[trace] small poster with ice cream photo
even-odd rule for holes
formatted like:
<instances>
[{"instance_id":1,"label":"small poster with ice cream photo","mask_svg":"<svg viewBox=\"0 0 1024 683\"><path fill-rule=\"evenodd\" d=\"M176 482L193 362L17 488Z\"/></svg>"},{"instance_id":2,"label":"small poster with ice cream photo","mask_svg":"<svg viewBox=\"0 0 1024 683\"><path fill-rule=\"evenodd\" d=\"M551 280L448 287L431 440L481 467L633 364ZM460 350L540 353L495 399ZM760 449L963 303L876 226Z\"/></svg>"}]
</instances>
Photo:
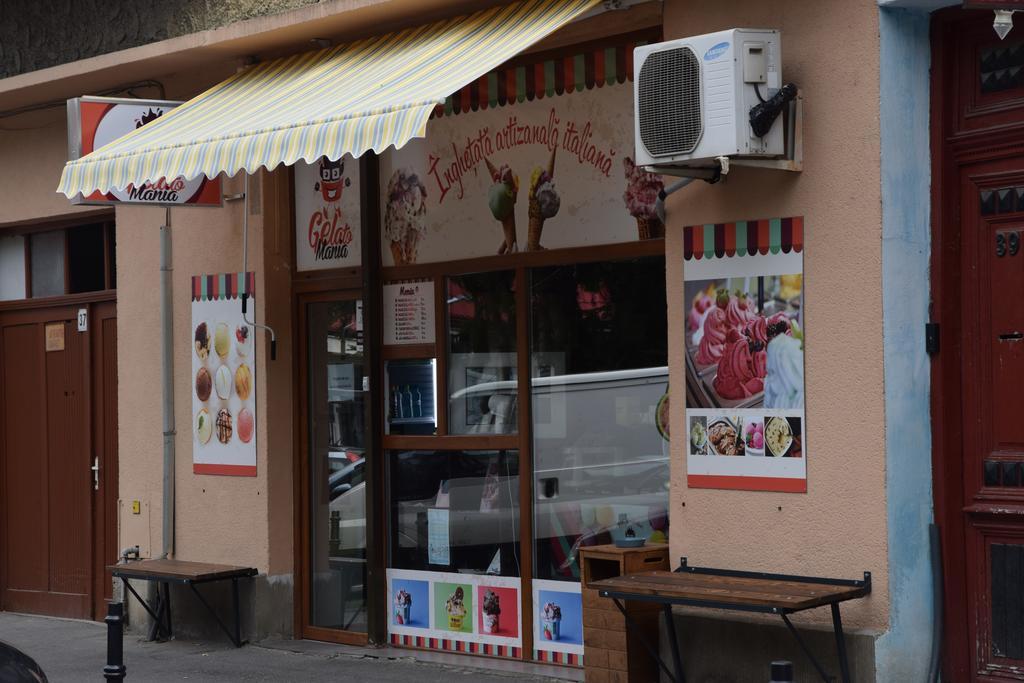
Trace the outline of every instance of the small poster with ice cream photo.
<instances>
[{"instance_id":1,"label":"small poster with ice cream photo","mask_svg":"<svg viewBox=\"0 0 1024 683\"><path fill-rule=\"evenodd\" d=\"M687 458L689 487L806 492L806 450L804 388L804 345L803 218L793 217L684 227L684 270Z\"/></svg>"}]
</instances>

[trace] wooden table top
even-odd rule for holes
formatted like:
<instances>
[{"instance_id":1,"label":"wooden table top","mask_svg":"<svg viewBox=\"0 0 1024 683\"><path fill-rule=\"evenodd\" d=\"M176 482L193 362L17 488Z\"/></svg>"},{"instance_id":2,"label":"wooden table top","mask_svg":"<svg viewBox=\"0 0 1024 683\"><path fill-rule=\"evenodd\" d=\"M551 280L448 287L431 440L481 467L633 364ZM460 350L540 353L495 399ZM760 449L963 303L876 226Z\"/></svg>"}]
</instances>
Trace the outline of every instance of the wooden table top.
<instances>
[{"instance_id":1,"label":"wooden table top","mask_svg":"<svg viewBox=\"0 0 1024 683\"><path fill-rule=\"evenodd\" d=\"M764 578L726 576L685 572L656 571L623 576L594 582L590 586L600 591L657 598L665 602L684 601L715 603L719 606L735 605L741 608L775 608L788 611L796 611L862 597L870 591L864 586L831 585L822 583Z\"/></svg>"},{"instance_id":2,"label":"wooden table top","mask_svg":"<svg viewBox=\"0 0 1024 683\"><path fill-rule=\"evenodd\" d=\"M645 543L644 545L637 547L624 548L611 544L592 546L581 546L579 549L581 555L615 557L632 554L646 552L660 552L669 547L667 544Z\"/></svg>"},{"instance_id":3,"label":"wooden table top","mask_svg":"<svg viewBox=\"0 0 1024 683\"><path fill-rule=\"evenodd\" d=\"M207 581L252 576L258 573L256 568L169 559L146 559L108 566L108 569L116 576L131 578L168 580L173 581Z\"/></svg>"}]
</instances>

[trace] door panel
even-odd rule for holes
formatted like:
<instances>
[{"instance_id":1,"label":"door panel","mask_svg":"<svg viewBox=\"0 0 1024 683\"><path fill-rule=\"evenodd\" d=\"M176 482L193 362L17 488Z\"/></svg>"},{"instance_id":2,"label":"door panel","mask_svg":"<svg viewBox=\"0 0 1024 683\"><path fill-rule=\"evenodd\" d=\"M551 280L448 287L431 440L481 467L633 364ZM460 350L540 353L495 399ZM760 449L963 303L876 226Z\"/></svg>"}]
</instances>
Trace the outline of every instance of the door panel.
<instances>
[{"instance_id":1,"label":"door panel","mask_svg":"<svg viewBox=\"0 0 1024 683\"><path fill-rule=\"evenodd\" d=\"M944 586L944 675L947 682L1024 680L1024 391L1024 123L1024 37L1016 29L1001 41L992 29L992 13L952 7L933 13L931 76L932 112L932 316L941 326L942 347L932 367L934 512L942 535Z\"/></svg>"},{"instance_id":2,"label":"door panel","mask_svg":"<svg viewBox=\"0 0 1024 683\"><path fill-rule=\"evenodd\" d=\"M1024 680L1024 615L1024 478L1024 394L1020 389L1024 374L1024 229L1024 201L1016 203L1016 186L1024 187L1024 157L974 164L962 167L961 202L962 250L961 365L964 492L966 529L967 597L969 641L977 680ZM1011 201L999 199L1010 194Z\"/></svg>"},{"instance_id":3,"label":"door panel","mask_svg":"<svg viewBox=\"0 0 1024 683\"><path fill-rule=\"evenodd\" d=\"M46 387L40 380L43 363L43 331L40 325L26 324L3 327L3 386L5 395L3 416L5 493L3 500L5 547L5 587L8 593L18 591L45 591L48 587L49 545L42 540L47 539L49 507L39 503L47 501L47 418L45 409ZM5 595L4 606L11 600Z\"/></svg>"},{"instance_id":4,"label":"door panel","mask_svg":"<svg viewBox=\"0 0 1024 683\"><path fill-rule=\"evenodd\" d=\"M118 457L117 426L117 324L115 303L110 302L91 306L90 316L92 361L93 455L99 467L98 486L93 487L93 527L95 531L93 574L95 579L93 607L93 618L99 620L106 615L106 603L112 599L113 580L107 567L117 562L119 551L117 543Z\"/></svg>"},{"instance_id":5,"label":"door panel","mask_svg":"<svg viewBox=\"0 0 1024 683\"><path fill-rule=\"evenodd\" d=\"M3 446L4 501L0 506L3 528L3 582L0 605L4 609L79 618L92 617L93 574L90 419L89 334L77 332L74 308L52 309L0 314L0 332L4 390L0 412ZM47 351L47 328L54 342Z\"/></svg>"}]
</instances>

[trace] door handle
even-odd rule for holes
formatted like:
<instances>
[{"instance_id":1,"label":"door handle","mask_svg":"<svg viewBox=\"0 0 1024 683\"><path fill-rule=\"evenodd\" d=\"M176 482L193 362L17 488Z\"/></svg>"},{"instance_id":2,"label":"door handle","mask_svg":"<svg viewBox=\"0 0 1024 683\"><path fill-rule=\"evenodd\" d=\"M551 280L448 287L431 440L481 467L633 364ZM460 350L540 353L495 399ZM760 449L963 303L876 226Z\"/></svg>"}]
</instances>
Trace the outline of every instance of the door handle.
<instances>
[{"instance_id":1,"label":"door handle","mask_svg":"<svg viewBox=\"0 0 1024 683\"><path fill-rule=\"evenodd\" d=\"M93 464L90 469L93 474L93 486L94 490L98 491L99 485L99 471L100 469L98 456L95 456Z\"/></svg>"}]
</instances>

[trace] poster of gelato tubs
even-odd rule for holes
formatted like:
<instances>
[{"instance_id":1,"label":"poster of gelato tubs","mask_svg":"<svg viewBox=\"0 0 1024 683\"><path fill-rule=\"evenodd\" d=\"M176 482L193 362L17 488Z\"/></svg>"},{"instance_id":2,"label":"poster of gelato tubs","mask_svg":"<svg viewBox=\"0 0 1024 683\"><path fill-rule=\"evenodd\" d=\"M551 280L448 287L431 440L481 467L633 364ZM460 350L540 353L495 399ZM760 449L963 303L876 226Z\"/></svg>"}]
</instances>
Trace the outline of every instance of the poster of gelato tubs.
<instances>
[{"instance_id":1,"label":"poster of gelato tubs","mask_svg":"<svg viewBox=\"0 0 1024 683\"><path fill-rule=\"evenodd\" d=\"M629 82L560 95L551 95L503 106L432 118L428 123L426 136L382 153L380 167L383 224L382 263L386 266L400 266L539 250L625 242L664 237L664 225L655 211L656 198L663 187L662 177L642 171L633 163L633 84Z\"/></svg>"},{"instance_id":2,"label":"poster of gelato tubs","mask_svg":"<svg viewBox=\"0 0 1024 683\"><path fill-rule=\"evenodd\" d=\"M806 492L804 376L804 343L803 218L795 217L685 227L684 232L684 270L686 394L688 485L694 487Z\"/></svg>"},{"instance_id":3,"label":"poster of gelato tubs","mask_svg":"<svg viewBox=\"0 0 1024 683\"><path fill-rule=\"evenodd\" d=\"M254 274L250 272L197 276L192 277L190 345L192 364L192 416L193 471L197 474L256 476L256 411L254 331L243 319L240 294L247 293L250 300L254 299Z\"/></svg>"},{"instance_id":4,"label":"poster of gelato tubs","mask_svg":"<svg viewBox=\"0 0 1024 683\"><path fill-rule=\"evenodd\" d=\"M387 577L391 608L388 630L390 635L413 636L430 639L505 646L512 648L521 648L520 578L396 569L387 569Z\"/></svg>"}]
</instances>

